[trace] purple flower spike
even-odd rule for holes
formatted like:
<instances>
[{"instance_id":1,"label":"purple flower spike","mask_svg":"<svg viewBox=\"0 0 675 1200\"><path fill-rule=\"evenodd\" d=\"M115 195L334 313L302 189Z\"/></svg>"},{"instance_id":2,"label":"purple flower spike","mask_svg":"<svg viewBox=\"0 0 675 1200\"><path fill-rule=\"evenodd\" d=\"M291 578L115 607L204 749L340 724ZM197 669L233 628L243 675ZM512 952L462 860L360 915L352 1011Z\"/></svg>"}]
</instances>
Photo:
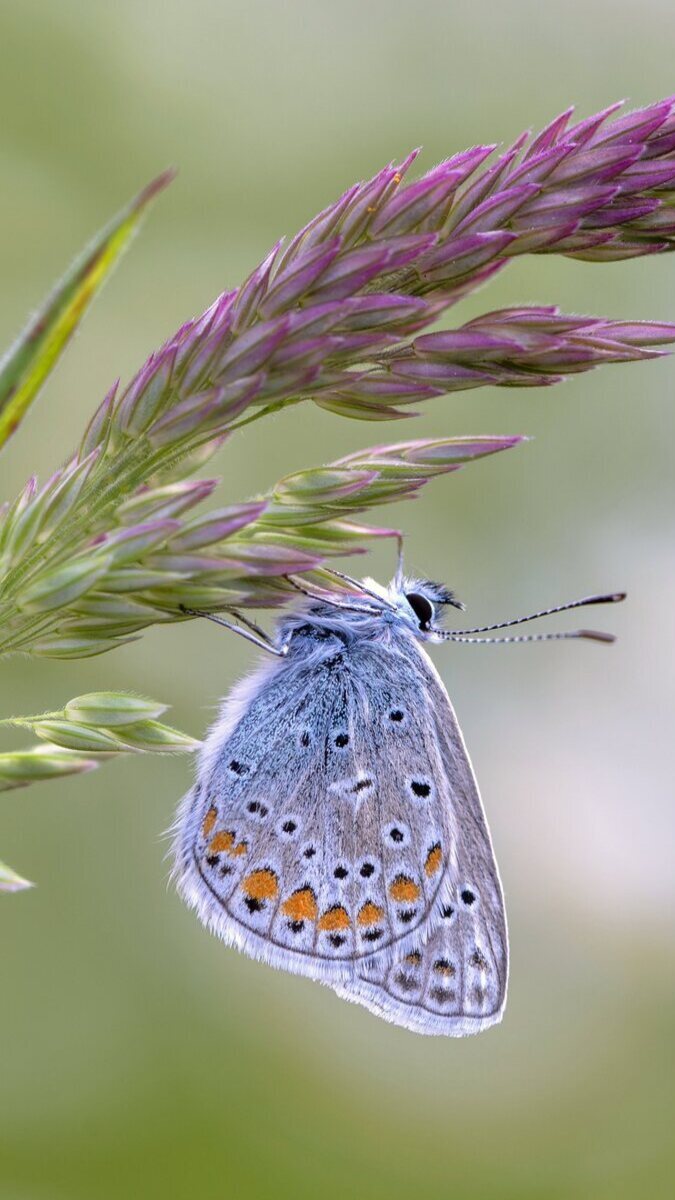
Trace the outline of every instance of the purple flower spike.
<instances>
[{"instance_id":1,"label":"purple flower spike","mask_svg":"<svg viewBox=\"0 0 675 1200\"><path fill-rule=\"evenodd\" d=\"M631 112L622 117L618 118L605 128L602 135L598 139L599 143L619 140L637 143L643 143L649 139L650 135L657 131L672 112L673 104L672 100L668 99L651 106Z\"/></svg>"},{"instance_id":2,"label":"purple flower spike","mask_svg":"<svg viewBox=\"0 0 675 1200\"><path fill-rule=\"evenodd\" d=\"M261 376L249 376L229 385L212 389L180 403L155 424L150 435L150 441L157 448L186 439L193 435L207 431L214 431L244 410L260 389Z\"/></svg>"},{"instance_id":3,"label":"purple flower spike","mask_svg":"<svg viewBox=\"0 0 675 1200\"><path fill-rule=\"evenodd\" d=\"M580 147L594 139L596 132L617 112L623 107L625 101L618 101L604 109L599 113L583 120L576 125L568 129L566 137Z\"/></svg>"},{"instance_id":4,"label":"purple flower spike","mask_svg":"<svg viewBox=\"0 0 675 1200\"><path fill-rule=\"evenodd\" d=\"M528 149L524 153L523 162L529 161L558 143L559 139L565 136L565 131L574 112L574 107L572 106L551 121L537 136L533 138ZM571 141L569 134L565 140Z\"/></svg>"},{"instance_id":5,"label":"purple flower spike","mask_svg":"<svg viewBox=\"0 0 675 1200\"><path fill-rule=\"evenodd\" d=\"M179 532L170 539L171 551L180 553L219 543L229 538L235 533L260 518L267 506L267 501L259 501L213 510L184 524Z\"/></svg>"},{"instance_id":6,"label":"purple flower spike","mask_svg":"<svg viewBox=\"0 0 675 1200\"><path fill-rule=\"evenodd\" d=\"M497 147L496 143L482 145L477 145L468 150L455 154L429 173L433 175L441 171L450 173L454 176L460 175L462 184L473 174L494 151Z\"/></svg>"},{"instance_id":7,"label":"purple flower spike","mask_svg":"<svg viewBox=\"0 0 675 1200\"><path fill-rule=\"evenodd\" d=\"M95 539L93 544L102 550L106 556L110 556L114 565L118 567L136 559L166 542L170 535L179 529L179 522L171 520L150 522L120 529Z\"/></svg>"},{"instance_id":8,"label":"purple flower spike","mask_svg":"<svg viewBox=\"0 0 675 1200\"><path fill-rule=\"evenodd\" d=\"M389 367L396 376L426 385L435 387L442 391L462 390L495 382L495 376L488 372L448 363L414 357L391 362Z\"/></svg>"},{"instance_id":9,"label":"purple flower spike","mask_svg":"<svg viewBox=\"0 0 675 1200\"><path fill-rule=\"evenodd\" d=\"M532 157L525 158L519 167L515 168L511 173L510 180L511 185L518 184L538 185L559 169L560 164L572 154L575 146L571 143L564 142L553 146Z\"/></svg>"},{"instance_id":10,"label":"purple flower spike","mask_svg":"<svg viewBox=\"0 0 675 1200\"><path fill-rule=\"evenodd\" d=\"M320 564L321 558L316 555L310 555L287 545L266 545L255 541L245 542L231 542L228 548L231 552L235 563L242 570L260 576L279 576L307 572Z\"/></svg>"},{"instance_id":11,"label":"purple flower spike","mask_svg":"<svg viewBox=\"0 0 675 1200\"><path fill-rule=\"evenodd\" d=\"M487 198L473 210L456 228L456 233L465 235L471 232L489 232L508 220L532 198L540 193L541 189L538 184L521 184L516 186L506 188L498 193Z\"/></svg>"},{"instance_id":12,"label":"purple flower spike","mask_svg":"<svg viewBox=\"0 0 675 1200\"><path fill-rule=\"evenodd\" d=\"M336 258L341 248L340 238L334 238L327 244L321 244L294 259L292 265L280 272L260 307L261 314L266 317L274 316L283 312L312 288L316 281L321 278Z\"/></svg>"},{"instance_id":13,"label":"purple flower spike","mask_svg":"<svg viewBox=\"0 0 675 1200\"><path fill-rule=\"evenodd\" d=\"M216 377L220 383L230 382L234 385L244 376L250 375L261 367L273 354L276 349L283 343L288 331L288 318L283 317L278 320L260 323L237 338L221 358Z\"/></svg>"},{"instance_id":14,"label":"purple flower spike","mask_svg":"<svg viewBox=\"0 0 675 1200\"><path fill-rule=\"evenodd\" d=\"M250 503L196 513L215 481L184 482L242 425L304 400L352 420L399 421L436 396L482 387L544 387L597 366L658 358L675 344L675 325L565 314L550 305L503 307L447 329L449 310L523 254L560 254L589 262L610 262L675 249L675 98L668 98L634 113L619 113L619 105L573 124L570 108L533 136L523 134L505 150L479 145L446 159L416 180L408 179L417 151L347 189L284 245L279 241L238 290L223 293L198 317L187 322L146 362L120 395L112 388L86 430L79 452L40 489L34 483L12 504L0 506L0 623L5 641L19 628L18 648L27 645L21 613L53 613L54 622L42 644L65 654L94 653L120 644L153 620L173 620L181 603L214 608L238 604L278 606L288 598L287 572L315 570L328 555L361 552L364 537L389 535L392 531L351 524L348 518L371 506L416 496L427 479L516 444L519 438L455 438L373 447L325 467L296 473ZM76 551L72 529L84 531ZM59 540L61 527L70 531L67 543Z\"/></svg>"},{"instance_id":15,"label":"purple flower spike","mask_svg":"<svg viewBox=\"0 0 675 1200\"><path fill-rule=\"evenodd\" d=\"M507 436L458 437L445 439L429 439L378 446L346 456L338 461L334 466L367 466L380 472L399 474L406 469L413 475L412 467L420 468L418 474L422 480L432 474L455 468L470 460L511 448L526 440L521 435Z\"/></svg>"},{"instance_id":16,"label":"purple flower spike","mask_svg":"<svg viewBox=\"0 0 675 1200\"><path fill-rule=\"evenodd\" d=\"M218 484L217 479L179 482L155 488L147 486L141 487L137 494L118 507L118 519L125 524L129 523L133 524L151 519L158 520L177 517L208 498Z\"/></svg>"},{"instance_id":17,"label":"purple flower spike","mask_svg":"<svg viewBox=\"0 0 675 1200\"><path fill-rule=\"evenodd\" d=\"M334 301L313 305L307 308L294 311L288 315L288 337L290 341L296 337L303 338L325 333L330 333L339 325L348 309L349 301Z\"/></svg>"},{"instance_id":18,"label":"purple flower spike","mask_svg":"<svg viewBox=\"0 0 675 1200\"><path fill-rule=\"evenodd\" d=\"M598 319L593 327L593 333L600 337L608 337L624 345L647 346L669 344L675 342L675 324L650 322L614 322Z\"/></svg>"},{"instance_id":19,"label":"purple flower spike","mask_svg":"<svg viewBox=\"0 0 675 1200\"><path fill-rule=\"evenodd\" d=\"M410 184L406 178L417 152L398 165L390 164L366 182L349 188L292 239L285 250L278 243L237 293L224 294L200 319L187 323L145 367L117 405L115 420L126 436L146 432L156 446L172 435L197 438L200 423L225 429L240 409L216 416L212 387L257 375L251 397L259 405L310 396L335 411L391 420L401 406L396 394L365 395L366 377L380 386L406 375L411 386L435 392L491 380L501 347L484 332L454 343L454 362L424 364L423 351L386 357L402 343L499 271L516 255L561 253L588 261L614 261L669 249L675 242L675 104L670 98L635 113L617 116L617 105L572 126L569 109L534 137L524 134L495 159L493 146L478 146L449 158ZM502 386L531 386L533 379L552 379L555 362L566 371L625 356L627 348L536 347L530 332L520 363L515 356L522 339L509 330L514 352L499 364Z\"/></svg>"},{"instance_id":20,"label":"purple flower spike","mask_svg":"<svg viewBox=\"0 0 675 1200\"><path fill-rule=\"evenodd\" d=\"M313 298L320 301L343 299L357 293L379 273L390 258L388 247L374 245L353 250L333 262L323 275L318 286L312 291Z\"/></svg>"},{"instance_id":21,"label":"purple flower spike","mask_svg":"<svg viewBox=\"0 0 675 1200\"><path fill-rule=\"evenodd\" d=\"M270 361L270 368L282 368L286 370L292 368L303 369L317 365L323 361L326 357L334 353L345 345L347 339L333 335L325 335L316 337L284 343L275 352Z\"/></svg>"},{"instance_id":22,"label":"purple flower spike","mask_svg":"<svg viewBox=\"0 0 675 1200\"><path fill-rule=\"evenodd\" d=\"M130 434L136 434L149 427L167 399L177 354L177 346L169 345L150 358L121 398L116 408L116 421L123 430Z\"/></svg>"},{"instance_id":23,"label":"purple flower spike","mask_svg":"<svg viewBox=\"0 0 675 1200\"><path fill-rule=\"evenodd\" d=\"M375 235L385 233L389 236L403 234L419 228L421 222L429 220L438 208L445 205L456 189L462 178L461 172L449 173L440 181L434 173L426 177L414 184L399 190L377 214L371 225L371 233Z\"/></svg>"},{"instance_id":24,"label":"purple flower spike","mask_svg":"<svg viewBox=\"0 0 675 1200\"><path fill-rule=\"evenodd\" d=\"M425 323L429 309L427 304L421 299L403 296L372 293L365 296L350 298L344 302L344 314L339 323L339 329L352 331L385 328L415 328L419 322Z\"/></svg>"},{"instance_id":25,"label":"purple flower spike","mask_svg":"<svg viewBox=\"0 0 675 1200\"><path fill-rule=\"evenodd\" d=\"M466 327L458 330L449 330L433 334L426 335L416 339L414 344L415 352L432 358L435 356L442 357L450 355L455 362L464 356L471 358L479 355L484 358L518 352L526 353L525 341L496 336L476 328Z\"/></svg>"},{"instance_id":26,"label":"purple flower spike","mask_svg":"<svg viewBox=\"0 0 675 1200\"><path fill-rule=\"evenodd\" d=\"M360 192L360 185L357 184L348 189L336 202L323 210L295 235L281 255L277 265L278 273L285 272L289 265L301 252L305 254L316 245L325 243L335 235L343 215L349 208L353 199Z\"/></svg>"},{"instance_id":27,"label":"purple flower spike","mask_svg":"<svg viewBox=\"0 0 675 1200\"><path fill-rule=\"evenodd\" d=\"M389 166L375 176L372 180L359 186L351 198L349 204L341 218L339 227L344 246L352 246L364 238L369 231L375 216L390 194L394 192L400 183L400 172L393 166Z\"/></svg>"},{"instance_id":28,"label":"purple flower spike","mask_svg":"<svg viewBox=\"0 0 675 1200\"><path fill-rule=\"evenodd\" d=\"M107 443L110 431L116 394L119 386L119 378L112 386L95 412L86 429L78 450L78 461L82 462L90 454L93 449L98 448L102 449Z\"/></svg>"},{"instance_id":29,"label":"purple flower spike","mask_svg":"<svg viewBox=\"0 0 675 1200\"><path fill-rule=\"evenodd\" d=\"M399 270L403 267L419 261L422 255L436 245L438 241L437 235L433 233L422 234L393 237L388 240L388 252L385 264L385 268L387 272Z\"/></svg>"},{"instance_id":30,"label":"purple flower spike","mask_svg":"<svg viewBox=\"0 0 675 1200\"><path fill-rule=\"evenodd\" d=\"M629 324L562 314L557 309L536 307L498 311L475 319L462 328L423 335L412 342L411 347L381 357L382 367L396 376L434 385L447 392L461 386L492 384L499 386L530 386L544 384L565 374L577 373L605 363L633 361L659 356L662 352L652 347L675 342L675 326L659 323Z\"/></svg>"},{"instance_id":31,"label":"purple flower spike","mask_svg":"<svg viewBox=\"0 0 675 1200\"><path fill-rule=\"evenodd\" d=\"M344 372L340 380L335 380L332 387L321 392L315 399L319 406L337 414L350 416L354 419L369 420L388 420L414 416L419 414L408 411L409 406L443 394L443 388L395 377L387 372L371 373L359 378L348 372Z\"/></svg>"},{"instance_id":32,"label":"purple flower spike","mask_svg":"<svg viewBox=\"0 0 675 1200\"><path fill-rule=\"evenodd\" d=\"M420 264L420 273L425 281L443 280L449 283L454 279L474 272L484 264L504 253L516 239L517 235L509 231L475 233L451 238L446 242L424 256Z\"/></svg>"},{"instance_id":33,"label":"purple flower spike","mask_svg":"<svg viewBox=\"0 0 675 1200\"><path fill-rule=\"evenodd\" d=\"M255 318L261 303L267 294L273 269L283 243L281 239L275 245L269 254L255 271L249 277L239 290L232 306L232 327L237 333L245 328Z\"/></svg>"}]
</instances>

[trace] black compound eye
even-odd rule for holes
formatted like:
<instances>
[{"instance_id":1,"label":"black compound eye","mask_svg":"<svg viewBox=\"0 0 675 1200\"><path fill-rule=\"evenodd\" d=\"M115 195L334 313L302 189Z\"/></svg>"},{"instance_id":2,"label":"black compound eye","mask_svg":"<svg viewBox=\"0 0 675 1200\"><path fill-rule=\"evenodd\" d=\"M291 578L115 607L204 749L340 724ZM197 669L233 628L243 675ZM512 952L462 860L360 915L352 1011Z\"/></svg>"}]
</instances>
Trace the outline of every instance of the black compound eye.
<instances>
[{"instance_id":1,"label":"black compound eye","mask_svg":"<svg viewBox=\"0 0 675 1200\"><path fill-rule=\"evenodd\" d=\"M420 593L413 592L406 594L406 598L419 621L420 629L424 630L428 628L434 614L433 606L426 596Z\"/></svg>"}]
</instances>

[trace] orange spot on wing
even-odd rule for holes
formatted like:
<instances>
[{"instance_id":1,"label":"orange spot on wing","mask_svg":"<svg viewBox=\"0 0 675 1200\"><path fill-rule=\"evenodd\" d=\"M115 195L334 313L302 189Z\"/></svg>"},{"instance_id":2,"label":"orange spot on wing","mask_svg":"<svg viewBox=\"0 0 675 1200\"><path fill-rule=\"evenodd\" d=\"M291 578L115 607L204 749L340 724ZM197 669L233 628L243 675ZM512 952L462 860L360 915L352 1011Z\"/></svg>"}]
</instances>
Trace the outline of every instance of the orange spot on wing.
<instances>
[{"instance_id":1,"label":"orange spot on wing","mask_svg":"<svg viewBox=\"0 0 675 1200\"><path fill-rule=\"evenodd\" d=\"M275 872L268 868L263 868L252 872L244 878L241 885L244 892L251 898L260 900L273 899L278 895L278 881Z\"/></svg>"},{"instance_id":2,"label":"orange spot on wing","mask_svg":"<svg viewBox=\"0 0 675 1200\"><path fill-rule=\"evenodd\" d=\"M369 926L378 924L382 920L385 910L372 902L366 902L361 908L357 917L357 924L360 926Z\"/></svg>"},{"instance_id":3,"label":"orange spot on wing","mask_svg":"<svg viewBox=\"0 0 675 1200\"><path fill-rule=\"evenodd\" d=\"M217 809L212 805L208 810L204 818L202 826L202 834L205 838L209 836L215 824L217 817Z\"/></svg>"},{"instance_id":4,"label":"orange spot on wing","mask_svg":"<svg viewBox=\"0 0 675 1200\"><path fill-rule=\"evenodd\" d=\"M425 874L430 877L438 872L442 864L442 852L440 844L438 843L431 847L427 855L425 866Z\"/></svg>"},{"instance_id":5,"label":"orange spot on wing","mask_svg":"<svg viewBox=\"0 0 675 1200\"><path fill-rule=\"evenodd\" d=\"M447 960L440 959L436 961L434 965L434 971L439 974L448 977L452 977L455 975L456 971L455 965Z\"/></svg>"},{"instance_id":6,"label":"orange spot on wing","mask_svg":"<svg viewBox=\"0 0 675 1200\"><path fill-rule=\"evenodd\" d=\"M319 920L318 925L319 930L331 932L350 928L350 918L345 908L340 905L335 905L322 914Z\"/></svg>"},{"instance_id":7,"label":"orange spot on wing","mask_svg":"<svg viewBox=\"0 0 675 1200\"><path fill-rule=\"evenodd\" d=\"M248 848L247 841L242 841L235 845L235 835L234 831L223 831L221 830L214 835L208 847L208 854L226 853L232 857L240 857L246 855Z\"/></svg>"},{"instance_id":8,"label":"orange spot on wing","mask_svg":"<svg viewBox=\"0 0 675 1200\"><path fill-rule=\"evenodd\" d=\"M392 899L397 902L413 902L420 898L420 888L411 877L399 873L395 878L389 888L389 894Z\"/></svg>"},{"instance_id":9,"label":"orange spot on wing","mask_svg":"<svg viewBox=\"0 0 675 1200\"><path fill-rule=\"evenodd\" d=\"M294 892L282 905L282 912L294 920L304 920L315 921L318 913L316 898L311 888L305 887Z\"/></svg>"},{"instance_id":10,"label":"orange spot on wing","mask_svg":"<svg viewBox=\"0 0 675 1200\"><path fill-rule=\"evenodd\" d=\"M222 852L228 852L232 849L234 842L234 833L230 831L219 831L212 839L208 847L209 853L214 854Z\"/></svg>"}]
</instances>

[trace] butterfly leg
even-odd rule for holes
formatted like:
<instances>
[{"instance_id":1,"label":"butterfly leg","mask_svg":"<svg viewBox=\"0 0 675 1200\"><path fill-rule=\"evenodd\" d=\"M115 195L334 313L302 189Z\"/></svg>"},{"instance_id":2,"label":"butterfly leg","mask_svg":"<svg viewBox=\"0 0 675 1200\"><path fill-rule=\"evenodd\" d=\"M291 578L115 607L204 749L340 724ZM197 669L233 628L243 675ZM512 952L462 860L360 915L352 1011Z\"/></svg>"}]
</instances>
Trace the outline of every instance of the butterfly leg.
<instances>
[{"instance_id":1,"label":"butterfly leg","mask_svg":"<svg viewBox=\"0 0 675 1200\"><path fill-rule=\"evenodd\" d=\"M286 580L297 591L308 597L324 604L330 605L338 609L346 611L362 613L368 615L379 615L380 609L376 609L371 606L364 606L354 605L337 600L331 594L321 595L312 591L300 584L290 576L285 576ZM339 575L340 572L330 571L331 574ZM327 571L331 570L328 568L323 568Z\"/></svg>"},{"instance_id":2,"label":"butterfly leg","mask_svg":"<svg viewBox=\"0 0 675 1200\"><path fill-rule=\"evenodd\" d=\"M321 568L327 573L332 575L338 579L349 584L367 595L371 596L378 601L379 606L394 607L385 600L379 595L367 587L363 582L358 580L353 577L334 568L325 567Z\"/></svg>"},{"instance_id":3,"label":"butterfly leg","mask_svg":"<svg viewBox=\"0 0 675 1200\"><path fill-rule=\"evenodd\" d=\"M271 641L269 635L256 623L244 615L240 610L234 609L225 610L236 617L237 621L244 625L263 640L267 642Z\"/></svg>"},{"instance_id":4,"label":"butterfly leg","mask_svg":"<svg viewBox=\"0 0 675 1200\"><path fill-rule=\"evenodd\" d=\"M246 618L236 610L229 610L246 628L229 621L218 615L201 610L197 610L180 605L181 611L189 615L203 617L238 634L251 643L279 657L285 657L288 649L287 645L277 646L262 629Z\"/></svg>"}]
</instances>

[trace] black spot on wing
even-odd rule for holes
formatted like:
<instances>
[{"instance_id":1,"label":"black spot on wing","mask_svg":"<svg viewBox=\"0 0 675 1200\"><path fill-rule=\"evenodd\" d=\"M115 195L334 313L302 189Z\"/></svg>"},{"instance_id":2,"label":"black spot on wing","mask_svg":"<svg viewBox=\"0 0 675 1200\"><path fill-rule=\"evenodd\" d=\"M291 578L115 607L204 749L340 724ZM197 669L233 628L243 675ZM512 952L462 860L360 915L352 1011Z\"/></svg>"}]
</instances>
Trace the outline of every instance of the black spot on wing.
<instances>
[{"instance_id":1,"label":"black spot on wing","mask_svg":"<svg viewBox=\"0 0 675 1200\"><path fill-rule=\"evenodd\" d=\"M250 769L248 765L236 759L232 759L228 765L228 769L237 776L240 777L249 773Z\"/></svg>"}]
</instances>

